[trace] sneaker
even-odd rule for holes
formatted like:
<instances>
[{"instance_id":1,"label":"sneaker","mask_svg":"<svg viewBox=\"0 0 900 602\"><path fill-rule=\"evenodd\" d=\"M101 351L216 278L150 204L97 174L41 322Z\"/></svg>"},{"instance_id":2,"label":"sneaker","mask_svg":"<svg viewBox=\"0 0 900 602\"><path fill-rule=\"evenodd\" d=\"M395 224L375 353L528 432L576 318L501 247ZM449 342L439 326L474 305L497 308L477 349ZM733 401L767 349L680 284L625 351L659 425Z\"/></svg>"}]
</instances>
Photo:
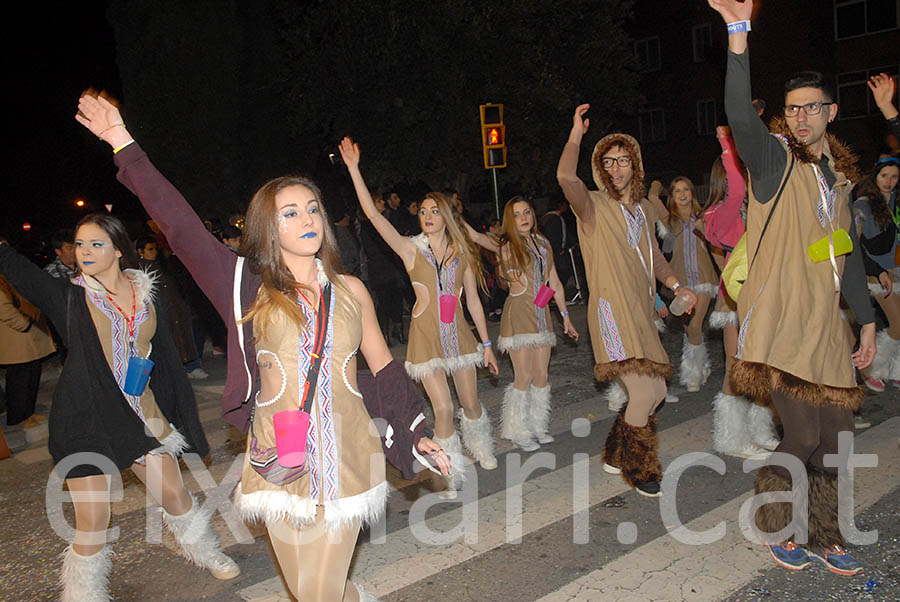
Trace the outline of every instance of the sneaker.
<instances>
[{"instance_id":1,"label":"sneaker","mask_svg":"<svg viewBox=\"0 0 900 602\"><path fill-rule=\"evenodd\" d=\"M854 425L855 429L862 429L870 427L871 425L870 421L867 420L860 416L854 416Z\"/></svg>"},{"instance_id":2,"label":"sneaker","mask_svg":"<svg viewBox=\"0 0 900 602\"><path fill-rule=\"evenodd\" d=\"M543 444L547 444L551 443L555 441L555 438L549 434L537 435L538 443Z\"/></svg>"},{"instance_id":3,"label":"sneaker","mask_svg":"<svg viewBox=\"0 0 900 602\"><path fill-rule=\"evenodd\" d=\"M659 481L649 481L642 483L637 483L635 486L635 491L639 494L648 497L661 497L661 487Z\"/></svg>"},{"instance_id":4,"label":"sneaker","mask_svg":"<svg viewBox=\"0 0 900 602\"><path fill-rule=\"evenodd\" d=\"M676 403L679 401L679 397L676 395L672 393L667 393L665 400L666 403Z\"/></svg>"},{"instance_id":5,"label":"sneaker","mask_svg":"<svg viewBox=\"0 0 900 602\"><path fill-rule=\"evenodd\" d=\"M604 462L603 467L604 471L609 474L618 475L622 472L621 468L614 466Z\"/></svg>"},{"instance_id":6,"label":"sneaker","mask_svg":"<svg viewBox=\"0 0 900 602\"><path fill-rule=\"evenodd\" d=\"M837 574L846 576L855 575L862 572L863 568L861 564L847 553L838 545L834 545L831 549L824 550L821 554L812 552L808 554L822 563L828 570Z\"/></svg>"},{"instance_id":7,"label":"sneaker","mask_svg":"<svg viewBox=\"0 0 900 602\"><path fill-rule=\"evenodd\" d=\"M527 440L523 441L513 441L522 451L527 452L532 452L537 450L541 447L538 443L533 440Z\"/></svg>"},{"instance_id":8,"label":"sneaker","mask_svg":"<svg viewBox=\"0 0 900 602\"><path fill-rule=\"evenodd\" d=\"M195 368L195 369L187 373L187 377L191 379L200 380L208 379L209 375L201 368Z\"/></svg>"},{"instance_id":9,"label":"sneaker","mask_svg":"<svg viewBox=\"0 0 900 602\"><path fill-rule=\"evenodd\" d=\"M806 550L791 541L787 541L779 545L771 544L766 544L776 564L789 570L799 571L805 569L811 562L809 555Z\"/></svg>"},{"instance_id":10,"label":"sneaker","mask_svg":"<svg viewBox=\"0 0 900 602\"><path fill-rule=\"evenodd\" d=\"M864 378L864 384L871 390L879 393L885 391L885 384L883 380L874 377Z\"/></svg>"}]
</instances>

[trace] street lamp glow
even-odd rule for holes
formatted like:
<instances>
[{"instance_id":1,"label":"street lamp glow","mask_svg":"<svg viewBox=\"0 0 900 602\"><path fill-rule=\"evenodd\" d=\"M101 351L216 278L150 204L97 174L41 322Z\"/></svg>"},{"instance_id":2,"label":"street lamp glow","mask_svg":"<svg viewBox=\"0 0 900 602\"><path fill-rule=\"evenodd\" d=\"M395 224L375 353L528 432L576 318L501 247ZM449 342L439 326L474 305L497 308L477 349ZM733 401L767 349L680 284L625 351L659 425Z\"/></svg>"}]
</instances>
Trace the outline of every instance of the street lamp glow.
<instances>
[{"instance_id":1,"label":"street lamp glow","mask_svg":"<svg viewBox=\"0 0 900 602\"><path fill-rule=\"evenodd\" d=\"M77 199L75 202L75 205L80 208L85 206L85 201L81 199Z\"/></svg>"}]
</instances>

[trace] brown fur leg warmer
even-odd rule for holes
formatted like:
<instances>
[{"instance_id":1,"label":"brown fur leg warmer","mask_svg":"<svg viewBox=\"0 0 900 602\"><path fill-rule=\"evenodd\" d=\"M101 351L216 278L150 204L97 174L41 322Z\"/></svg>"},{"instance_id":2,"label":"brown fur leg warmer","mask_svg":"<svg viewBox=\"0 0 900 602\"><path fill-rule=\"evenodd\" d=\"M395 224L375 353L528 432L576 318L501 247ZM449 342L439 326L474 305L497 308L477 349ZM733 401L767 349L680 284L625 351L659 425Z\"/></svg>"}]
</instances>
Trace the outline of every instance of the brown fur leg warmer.
<instances>
[{"instance_id":1,"label":"brown fur leg warmer","mask_svg":"<svg viewBox=\"0 0 900 602\"><path fill-rule=\"evenodd\" d=\"M761 539L770 543L782 543L773 540L766 534L779 532L789 526L792 521L792 502L773 502L761 506L756 510L755 517L756 526ZM756 494L771 492L791 491L791 480L778 473L770 466L764 466L757 471L756 478Z\"/></svg>"},{"instance_id":2,"label":"brown fur leg warmer","mask_svg":"<svg viewBox=\"0 0 900 602\"><path fill-rule=\"evenodd\" d=\"M829 548L835 545L844 545L844 539L840 531L838 520L838 493L837 476L814 468L808 468L809 486L809 547L814 550L821 550Z\"/></svg>"},{"instance_id":3,"label":"brown fur leg warmer","mask_svg":"<svg viewBox=\"0 0 900 602\"><path fill-rule=\"evenodd\" d=\"M603 451L603 461L607 464L621 469L623 461L622 458L623 444L624 446L622 425L624 424L624 408L616 417L608 434Z\"/></svg>"},{"instance_id":4,"label":"brown fur leg warmer","mask_svg":"<svg viewBox=\"0 0 900 602\"><path fill-rule=\"evenodd\" d=\"M654 481L661 482L662 478L662 470L658 455L658 440L653 423L649 423L642 427L631 426L622 418L621 423L623 438L622 461L622 475L625 481L633 487L637 484Z\"/></svg>"}]
</instances>

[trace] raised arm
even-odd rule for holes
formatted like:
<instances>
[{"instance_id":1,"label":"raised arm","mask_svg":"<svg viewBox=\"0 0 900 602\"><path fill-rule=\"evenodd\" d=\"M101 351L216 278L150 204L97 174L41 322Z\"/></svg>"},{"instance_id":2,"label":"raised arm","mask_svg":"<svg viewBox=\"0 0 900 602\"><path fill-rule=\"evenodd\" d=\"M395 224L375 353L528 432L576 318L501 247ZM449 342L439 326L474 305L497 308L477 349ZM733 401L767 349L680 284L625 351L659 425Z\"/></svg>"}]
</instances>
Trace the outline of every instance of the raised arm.
<instances>
[{"instance_id":1,"label":"raised arm","mask_svg":"<svg viewBox=\"0 0 900 602\"><path fill-rule=\"evenodd\" d=\"M469 223L464 220L460 220L464 225L472 241L491 252L498 253L500 248L499 242L494 237L474 229Z\"/></svg>"},{"instance_id":2,"label":"raised arm","mask_svg":"<svg viewBox=\"0 0 900 602\"><path fill-rule=\"evenodd\" d=\"M577 107L573 116L573 125L559 161L557 172L557 179L564 194L574 212L580 219L588 230L592 229L594 216L592 203L586 187L577 175L577 164L582 140L589 127L589 120L583 117L591 106L587 104L582 104Z\"/></svg>"},{"instance_id":3,"label":"raised arm","mask_svg":"<svg viewBox=\"0 0 900 602\"><path fill-rule=\"evenodd\" d=\"M741 209L746 192L746 186L734 143L727 126L718 126L717 131L717 136L722 149L721 159L726 173L727 181L726 197L724 201L708 209L704 216L706 224L705 233L706 238L716 246L726 246L732 248L745 230L741 216Z\"/></svg>"},{"instance_id":4,"label":"raised arm","mask_svg":"<svg viewBox=\"0 0 900 602\"><path fill-rule=\"evenodd\" d=\"M406 237L399 233L386 217L379 213L376 207L359 168L360 154L359 146L350 137L344 137L339 146L339 150L346 165L362 208L365 214L382 238L388 245L402 260L407 270L411 270L415 259L416 249L413 243Z\"/></svg>"},{"instance_id":5,"label":"raised arm","mask_svg":"<svg viewBox=\"0 0 900 602\"><path fill-rule=\"evenodd\" d=\"M893 103L893 99L896 91L896 80L885 73L881 73L869 79L868 85L872 92L876 104L886 120L891 124L893 133L900 137L900 113Z\"/></svg>"},{"instance_id":6,"label":"raised arm","mask_svg":"<svg viewBox=\"0 0 900 602\"><path fill-rule=\"evenodd\" d=\"M725 109L735 142L741 158L747 166L753 180L755 197L762 203L767 203L776 192L787 163L786 153L778 140L771 135L752 104L748 43L748 34L743 32L729 34L725 90ZM753 7L753 0L708 0L711 7L719 12L726 24L750 20Z\"/></svg>"},{"instance_id":7,"label":"raised arm","mask_svg":"<svg viewBox=\"0 0 900 602\"><path fill-rule=\"evenodd\" d=\"M4 276L20 295L29 301L51 320L58 332L64 335L66 331L66 294L68 287L73 286L65 280L55 278L42 270L15 250L4 240L0 239L0 275Z\"/></svg>"},{"instance_id":8,"label":"raised arm","mask_svg":"<svg viewBox=\"0 0 900 602\"><path fill-rule=\"evenodd\" d=\"M234 268L237 256L211 234L179 191L157 170L126 128L118 108L104 98L84 94L79 100L79 112L75 119L113 148L119 181L137 196L144 208L159 226L173 250L188 269L196 282L226 321L233 319L231 305Z\"/></svg>"}]
</instances>

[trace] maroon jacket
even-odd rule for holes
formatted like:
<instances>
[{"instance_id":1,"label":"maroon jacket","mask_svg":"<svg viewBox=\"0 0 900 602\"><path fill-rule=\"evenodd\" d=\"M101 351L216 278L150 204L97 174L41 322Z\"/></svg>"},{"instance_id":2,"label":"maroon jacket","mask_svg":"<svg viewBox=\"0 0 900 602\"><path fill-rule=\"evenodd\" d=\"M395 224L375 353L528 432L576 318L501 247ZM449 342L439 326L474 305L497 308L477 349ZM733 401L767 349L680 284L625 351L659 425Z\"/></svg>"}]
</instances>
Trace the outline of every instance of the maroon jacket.
<instances>
[{"instance_id":1,"label":"maroon jacket","mask_svg":"<svg viewBox=\"0 0 900 602\"><path fill-rule=\"evenodd\" d=\"M179 191L156 169L140 146L135 141L115 155L119 181L137 196L145 209L158 225L174 251L222 317L227 327L227 373L223 396L223 418L246 433L249 428L253 395L258 377L252 320L238 326L236 318L245 314L253 304L262 281L260 276L251 272L245 260L231 251L211 234ZM388 461L409 476L417 457L414 446L421 437L430 434L425 421L419 418L423 403L422 398L401 383L390 386L385 381L399 378L399 372L390 364L371 383L372 377L363 378L366 387L377 396L364 399L371 418L384 420L398 436L404 432L402 444L395 445L384 438L382 442ZM240 278L239 292L235 294L234 285L237 274ZM402 377L408 379L401 367Z\"/></svg>"}]
</instances>

